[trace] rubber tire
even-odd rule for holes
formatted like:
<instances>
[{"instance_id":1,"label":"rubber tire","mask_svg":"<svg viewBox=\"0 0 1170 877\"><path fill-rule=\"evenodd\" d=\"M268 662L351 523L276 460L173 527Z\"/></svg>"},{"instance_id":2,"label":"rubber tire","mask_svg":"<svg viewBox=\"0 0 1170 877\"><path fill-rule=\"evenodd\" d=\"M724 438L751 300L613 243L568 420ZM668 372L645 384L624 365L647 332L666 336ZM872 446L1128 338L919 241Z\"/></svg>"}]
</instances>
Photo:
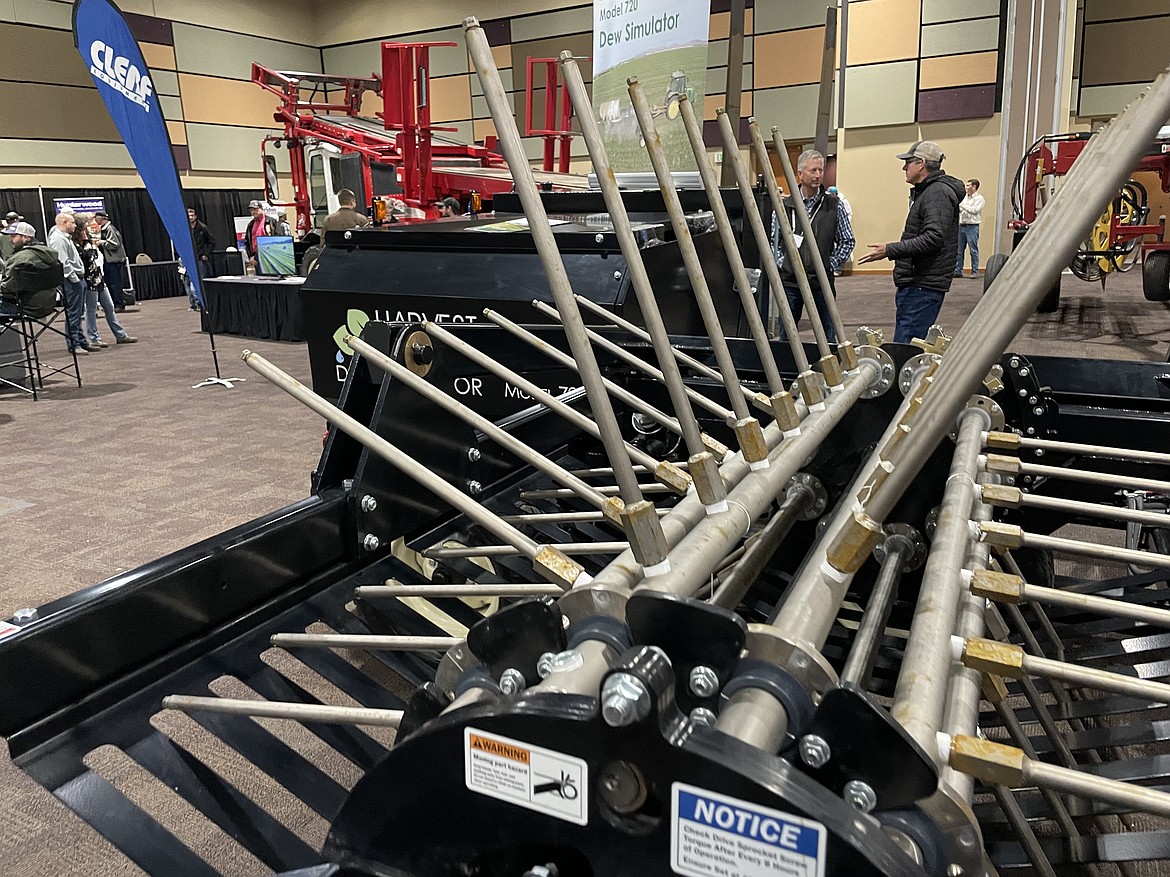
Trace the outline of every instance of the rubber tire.
<instances>
[{"instance_id":1,"label":"rubber tire","mask_svg":"<svg viewBox=\"0 0 1170 877\"><path fill-rule=\"evenodd\" d=\"M1143 266L1143 292L1146 300L1154 302L1162 302L1170 300L1170 251L1155 251L1147 254Z\"/></svg>"},{"instance_id":2,"label":"rubber tire","mask_svg":"<svg viewBox=\"0 0 1170 877\"><path fill-rule=\"evenodd\" d=\"M1055 281L1049 291L1039 303L1036 309L1036 313L1049 313L1057 311L1060 303L1061 283L1061 274L1057 274Z\"/></svg>"},{"instance_id":3,"label":"rubber tire","mask_svg":"<svg viewBox=\"0 0 1170 877\"><path fill-rule=\"evenodd\" d=\"M990 258L986 264L984 269L983 280L983 291L986 292L1006 263L1008 259L1007 254L995 253Z\"/></svg>"}]
</instances>

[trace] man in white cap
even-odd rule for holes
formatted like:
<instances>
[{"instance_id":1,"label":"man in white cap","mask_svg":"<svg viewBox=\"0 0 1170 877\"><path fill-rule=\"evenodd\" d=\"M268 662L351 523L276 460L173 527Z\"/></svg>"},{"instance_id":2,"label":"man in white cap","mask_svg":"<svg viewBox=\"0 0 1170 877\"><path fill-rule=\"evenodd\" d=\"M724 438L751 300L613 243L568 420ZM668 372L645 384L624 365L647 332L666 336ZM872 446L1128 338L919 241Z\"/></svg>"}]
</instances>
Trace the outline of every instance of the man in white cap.
<instances>
[{"instance_id":1,"label":"man in white cap","mask_svg":"<svg viewBox=\"0 0 1170 877\"><path fill-rule=\"evenodd\" d=\"M911 185L910 208L900 241L886 244L869 244L870 252L858 260L860 264L889 258L895 262L893 276L896 287L896 321L894 342L908 344L915 338L923 338L936 320L951 282L958 251L958 206L964 195L964 183L940 170L944 155L937 142L919 141L897 157L903 161L906 182Z\"/></svg>"}]
</instances>

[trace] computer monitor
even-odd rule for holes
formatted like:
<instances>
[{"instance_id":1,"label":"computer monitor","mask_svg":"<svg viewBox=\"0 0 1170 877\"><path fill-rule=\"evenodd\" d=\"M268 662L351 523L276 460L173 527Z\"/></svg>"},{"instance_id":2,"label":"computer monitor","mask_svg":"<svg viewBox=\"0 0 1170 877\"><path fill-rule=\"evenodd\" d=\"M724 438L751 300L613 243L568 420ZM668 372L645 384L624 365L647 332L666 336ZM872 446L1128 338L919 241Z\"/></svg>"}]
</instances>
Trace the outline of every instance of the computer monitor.
<instances>
[{"instance_id":1,"label":"computer monitor","mask_svg":"<svg viewBox=\"0 0 1170 877\"><path fill-rule=\"evenodd\" d=\"M257 264L256 269L258 274L270 276L294 276L296 272L294 249L292 236L257 236Z\"/></svg>"}]
</instances>

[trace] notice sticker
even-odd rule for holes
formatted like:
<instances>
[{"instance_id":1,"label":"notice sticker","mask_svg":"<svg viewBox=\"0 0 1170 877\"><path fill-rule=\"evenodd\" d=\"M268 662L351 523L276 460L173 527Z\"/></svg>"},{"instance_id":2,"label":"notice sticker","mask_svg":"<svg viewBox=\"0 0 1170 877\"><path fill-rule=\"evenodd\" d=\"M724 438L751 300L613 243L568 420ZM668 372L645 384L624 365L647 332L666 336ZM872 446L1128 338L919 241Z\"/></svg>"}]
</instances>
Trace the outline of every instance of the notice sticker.
<instances>
[{"instance_id":1,"label":"notice sticker","mask_svg":"<svg viewBox=\"0 0 1170 877\"><path fill-rule=\"evenodd\" d=\"M671 865L674 873L694 877L824 877L826 833L822 824L796 816L676 782L672 787Z\"/></svg>"},{"instance_id":2,"label":"notice sticker","mask_svg":"<svg viewBox=\"0 0 1170 877\"><path fill-rule=\"evenodd\" d=\"M587 790L588 764L576 757L469 727L465 729L465 785L470 790L583 826L588 824Z\"/></svg>"}]
</instances>

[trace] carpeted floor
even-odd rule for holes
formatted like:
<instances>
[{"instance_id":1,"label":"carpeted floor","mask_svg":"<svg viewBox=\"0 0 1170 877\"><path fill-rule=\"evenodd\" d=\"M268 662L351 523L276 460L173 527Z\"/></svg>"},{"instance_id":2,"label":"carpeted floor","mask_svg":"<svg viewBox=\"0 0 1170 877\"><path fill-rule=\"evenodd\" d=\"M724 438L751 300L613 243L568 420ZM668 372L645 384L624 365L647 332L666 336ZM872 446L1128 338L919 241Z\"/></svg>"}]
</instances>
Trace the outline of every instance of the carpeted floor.
<instances>
[{"instance_id":1,"label":"carpeted floor","mask_svg":"<svg viewBox=\"0 0 1170 877\"><path fill-rule=\"evenodd\" d=\"M218 339L223 376L248 377L233 389L191 386L213 373L209 344L183 298L147 301L124 315L124 324L141 342L107 349L82 359L82 388L56 379L38 402L12 392L0 393L3 478L0 482L0 531L8 561L0 583L0 618L24 606L38 606L308 495L309 474L321 451L322 420L245 368L237 356L244 347L256 350L298 378L308 382L306 347L226 337ZM1137 271L1111 280L1106 291L1065 275L1062 308L1055 314L1033 316L1012 347L1016 351L1093 358L1165 360L1170 339L1170 307L1144 301ZM7 873L26 875L136 874L140 872L59 803L4 759L0 764L0 854ZM888 274L840 278L838 289L843 320L849 329L864 324L883 328L892 338L893 288ZM948 331L956 330L980 298L981 280L957 279L940 316Z\"/></svg>"}]
</instances>

